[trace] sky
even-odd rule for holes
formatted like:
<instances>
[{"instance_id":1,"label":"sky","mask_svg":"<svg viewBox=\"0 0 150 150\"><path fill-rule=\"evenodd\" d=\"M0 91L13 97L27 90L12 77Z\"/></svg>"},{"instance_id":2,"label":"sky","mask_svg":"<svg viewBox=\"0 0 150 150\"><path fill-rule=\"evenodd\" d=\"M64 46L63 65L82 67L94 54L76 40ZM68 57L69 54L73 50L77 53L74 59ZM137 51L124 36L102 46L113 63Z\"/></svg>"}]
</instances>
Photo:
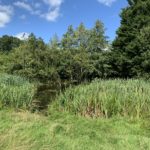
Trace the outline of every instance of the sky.
<instances>
[{"instance_id":1,"label":"sky","mask_svg":"<svg viewBox=\"0 0 150 150\"><path fill-rule=\"evenodd\" d=\"M96 20L101 20L104 24L106 31L106 36L108 36L110 41L111 41L115 38L117 29L120 25L120 16L121 10L127 6L127 0L0 0L0 36L5 35L12 35L21 38L23 33L26 33L26 35L33 33L38 37L42 37L46 43L56 34L61 38L64 33L66 32L69 25L73 25L75 29L81 22L85 24L85 26L89 29L93 27Z\"/></svg>"}]
</instances>

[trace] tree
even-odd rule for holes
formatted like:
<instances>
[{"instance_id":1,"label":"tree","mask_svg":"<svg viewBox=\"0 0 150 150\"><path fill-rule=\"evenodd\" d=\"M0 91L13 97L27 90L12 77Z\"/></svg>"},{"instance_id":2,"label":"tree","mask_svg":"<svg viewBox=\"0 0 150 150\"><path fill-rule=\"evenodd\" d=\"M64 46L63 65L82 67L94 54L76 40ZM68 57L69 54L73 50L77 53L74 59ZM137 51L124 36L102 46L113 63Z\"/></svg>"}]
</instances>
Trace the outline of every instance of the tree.
<instances>
[{"instance_id":1,"label":"tree","mask_svg":"<svg viewBox=\"0 0 150 150\"><path fill-rule=\"evenodd\" d=\"M10 72L13 73L18 74L22 76L28 77L28 78L37 80L43 82L54 79L53 77L55 77L57 73L55 72L57 72L54 65L53 67L54 62L52 62L57 60L56 58L54 61L55 56L53 55L52 57L51 51L48 50L44 42L41 38L36 38L33 34L31 35L30 35L27 41L26 41L17 48L12 52L10 57L12 58L11 61L12 66Z\"/></svg>"},{"instance_id":2,"label":"tree","mask_svg":"<svg viewBox=\"0 0 150 150\"><path fill-rule=\"evenodd\" d=\"M3 52L9 52L20 45L22 43L20 39L17 38L12 36L5 35L1 37L0 40L0 51Z\"/></svg>"},{"instance_id":3,"label":"tree","mask_svg":"<svg viewBox=\"0 0 150 150\"><path fill-rule=\"evenodd\" d=\"M75 41L76 45L76 46L78 49L87 50L89 37L89 30L86 29L83 23L81 23L78 27L75 32L75 37L76 43Z\"/></svg>"},{"instance_id":4,"label":"tree","mask_svg":"<svg viewBox=\"0 0 150 150\"><path fill-rule=\"evenodd\" d=\"M109 64L106 60L107 58L107 52L104 50L108 45L106 38L104 34L104 29L103 24L98 20L95 25L92 29L87 29L82 22L74 31L73 26L69 26L67 31L60 42L56 34L50 41L50 45L46 45L42 39L36 37L33 33L17 47L12 50L9 54L8 58L3 55L1 58L0 63L4 66L0 68L2 71L5 70L9 73L15 74L26 77L33 80L37 80L41 82L52 82L60 84L66 82L70 84L78 84L85 81L90 81L96 78L104 78L108 76Z\"/></svg>"},{"instance_id":5,"label":"tree","mask_svg":"<svg viewBox=\"0 0 150 150\"><path fill-rule=\"evenodd\" d=\"M142 62L141 62L143 55L143 53L150 50L148 44L146 41L142 43L139 41L143 41L143 37L141 36L141 32L143 32L145 27L146 27L150 26L150 15L149 17L150 11L150 1L148 0L128 0L129 4L128 8L123 9L121 16L122 20L121 21L121 25L117 32L117 38L114 40L113 45L113 52L117 54L114 55L117 55L119 59L116 64L113 63L114 67L115 65L115 69L118 73L118 76L128 78L126 77L131 77L138 76L141 71L142 67L141 68ZM147 48L143 48L142 45L147 45Z\"/></svg>"},{"instance_id":6,"label":"tree","mask_svg":"<svg viewBox=\"0 0 150 150\"><path fill-rule=\"evenodd\" d=\"M134 5L137 1L138 0L128 0L128 2L130 6Z\"/></svg>"},{"instance_id":7,"label":"tree","mask_svg":"<svg viewBox=\"0 0 150 150\"><path fill-rule=\"evenodd\" d=\"M89 35L90 33L90 36L88 42L89 43L88 46L88 51L91 52L101 52L107 47L108 43L106 39L107 37L105 36L105 32L103 23L101 21L97 20L94 27L93 28L92 30L91 28Z\"/></svg>"},{"instance_id":8,"label":"tree","mask_svg":"<svg viewBox=\"0 0 150 150\"><path fill-rule=\"evenodd\" d=\"M50 41L49 45L50 49L60 49L60 42L58 37L56 33L50 40Z\"/></svg>"},{"instance_id":9,"label":"tree","mask_svg":"<svg viewBox=\"0 0 150 150\"><path fill-rule=\"evenodd\" d=\"M137 65L139 72L138 70L138 75L141 76L146 75L150 73L150 58L149 60L150 56L150 39L149 41L150 37L150 26L146 26L148 27L144 27L140 32L137 38L138 47L140 48L141 52L142 52L140 56L136 56L139 57L135 59L140 59L138 60L142 63L139 63L138 67Z\"/></svg>"},{"instance_id":10,"label":"tree","mask_svg":"<svg viewBox=\"0 0 150 150\"><path fill-rule=\"evenodd\" d=\"M76 44L75 41L75 33L72 25L71 24L68 28L66 33L64 34L61 42L62 46L63 49L68 50L74 49Z\"/></svg>"},{"instance_id":11,"label":"tree","mask_svg":"<svg viewBox=\"0 0 150 150\"><path fill-rule=\"evenodd\" d=\"M42 38L36 38L36 36L32 33L31 33L28 38L26 42L28 47L28 50L29 48L31 52L33 52L38 49L41 50L45 50L46 47L44 42Z\"/></svg>"}]
</instances>

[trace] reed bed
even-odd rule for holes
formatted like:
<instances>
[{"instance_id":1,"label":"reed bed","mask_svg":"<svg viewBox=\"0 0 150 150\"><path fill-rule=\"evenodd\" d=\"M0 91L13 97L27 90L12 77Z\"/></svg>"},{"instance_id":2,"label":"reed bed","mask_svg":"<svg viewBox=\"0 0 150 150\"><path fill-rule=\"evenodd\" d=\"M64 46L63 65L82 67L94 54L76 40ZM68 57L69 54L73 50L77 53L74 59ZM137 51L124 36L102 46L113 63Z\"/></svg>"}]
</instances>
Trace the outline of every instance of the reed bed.
<instances>
[{"instance_id":1,"label":"reed bed","mask_svg":"<svg viewBox=\"0 0 150 150\"><path fill-rule=\"evenodd\" d=\"M31 105L35 92L35 88L33 84L32 84L27 80L23 78L16 76L4 74L0 74L0 108L7 107L17 108L21 108L28 109Z\"/></svg>"},{"instance_id":2,"label":"reed bed","mask_svg":"<svg viewBox=\"0 0 150 150\"><path fill-rule=\"evenodd\" d=\"M67 89L64 93L62 93L58 96L56 101L54 105L51 107L56 107L60 109L58 110L64 111L68 111L78 115L94 117L102 117L107 118L115 116L134 117L140 118L143 117L148 117L150 114L150 81L138 80L134 79L136 80L97 80L89 84L85 85L80 85L76 87Z\"/></svg>"}]
</instances>

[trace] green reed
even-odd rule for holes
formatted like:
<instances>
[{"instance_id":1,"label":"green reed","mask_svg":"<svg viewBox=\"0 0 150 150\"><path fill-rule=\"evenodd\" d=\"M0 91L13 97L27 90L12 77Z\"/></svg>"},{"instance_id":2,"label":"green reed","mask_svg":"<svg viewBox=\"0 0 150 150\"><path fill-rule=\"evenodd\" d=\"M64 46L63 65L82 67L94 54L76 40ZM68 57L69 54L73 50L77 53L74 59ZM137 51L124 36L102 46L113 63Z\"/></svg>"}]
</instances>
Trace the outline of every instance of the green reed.
<instances>
[{"instance_id":1,"label":"green reed","mask_svg":"<svg viewBox=\"0 0 150 150\"><path fill-rule=\"evenodd\" d=\"M35 88L33 84L32 84L27 80L23 78L16 76L4 74L0 74L0 105L1 109L3 107L22 108L26 108L25 109L30 107L35 93Z\"/></svg>"},{"instance_id":2,"label":"green reed","mask_svg":"<svg viewBox=\"0 0 150 150\"><path fill-rule=\"evenodd\" d=\"M89 84L80 85L76 87L67 89L65 92L60 94L57 98L55 103L55 107L59 108L59 110L72 112L73 113L85 116L96 117L103 117L107 118L115 116L127 116L140 118L141 117L148 117L150 114L150 83L148 80L147 82L143 80L138 80L134 79L136 80L97 80Z\"/></svg>"}]
</instances>

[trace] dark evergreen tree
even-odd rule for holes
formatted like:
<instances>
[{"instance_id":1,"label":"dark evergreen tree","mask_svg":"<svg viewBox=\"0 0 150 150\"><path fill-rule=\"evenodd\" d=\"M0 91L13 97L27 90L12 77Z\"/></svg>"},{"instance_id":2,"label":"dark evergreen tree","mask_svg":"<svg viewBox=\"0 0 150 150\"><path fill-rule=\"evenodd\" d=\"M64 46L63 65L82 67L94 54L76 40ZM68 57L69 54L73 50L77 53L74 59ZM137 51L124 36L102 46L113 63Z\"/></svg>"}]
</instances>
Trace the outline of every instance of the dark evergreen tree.
<instances>
[{"instance_id":1,"label":"dark evergreen tree","mask_svg":"<svg viewBox=\"0 0 150 150\"><path fill-rule=\"evenodd\" d=\"M143 29L150 26L150 1L148 0L128 0L129 4L129 6L122 11L121 16L122 20L121 21L121 25L117 32L117 37L113 43L113 49L114 55L117 58L113 58L113 60L112 64L114 68L114 69L117 73L118 71L117 76L126 78L128 77L132 77L137 76L143 72L142 65L142 61L143 53L150 50L146 42L147 48L143 48L142 46L144 43L141 45L140 41L144 40L141 34L143 31Z\"/></svg>"}]
</instances>

